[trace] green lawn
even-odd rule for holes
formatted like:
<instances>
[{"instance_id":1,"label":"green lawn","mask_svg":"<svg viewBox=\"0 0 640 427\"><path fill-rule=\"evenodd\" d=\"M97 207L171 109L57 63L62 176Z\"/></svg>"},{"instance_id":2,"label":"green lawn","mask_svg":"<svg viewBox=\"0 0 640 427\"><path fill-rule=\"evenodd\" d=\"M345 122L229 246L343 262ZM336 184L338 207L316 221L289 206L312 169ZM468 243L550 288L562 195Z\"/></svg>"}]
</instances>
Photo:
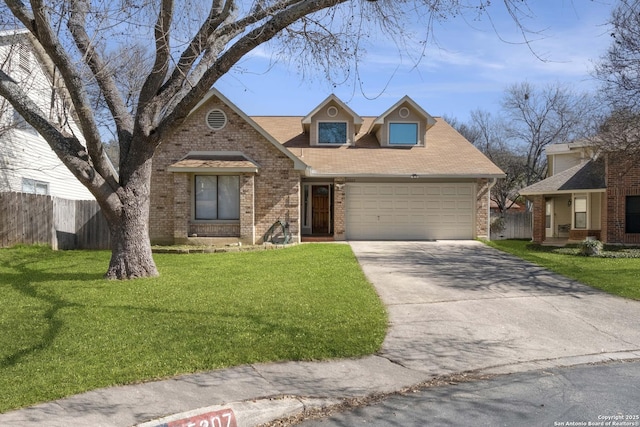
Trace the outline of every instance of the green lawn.
<instances>
[{"instance_id":1,"label":"green lawn","mask_svg":"<svg viewBox=\"0 0 640 427\"><path fill-rule=\"evenodd\" d=\"M43 247L22 247L0 250L0 331L0 412L105 386L139 382L187 373L250 363L286 360L312 360L366 355L378 350L386 333L387 323L386 311L373 288L366 280L349 246L338 244L306 244L272 251L208 254L158 254L154 256L161 274L159 278L117 282L102 280L110 255L103 251L79 251L55 252Z\"/></svg>"},{"instance_id":2,"label":"green lawn","mask_svg":"<svg viewBox=\"0 0 640 427\"><path fill-rule=\"evenodd\" d=\"M580 282L612 294L632 299L640 300L640 250L634 249L609 247L605 249L602 257L584 256L578 254L578 249L572 248L559 248L536 245L527 241L517 240L488 241L486 244L542 266L565 276L575 279Z\"/></svg>"}]
</instances>

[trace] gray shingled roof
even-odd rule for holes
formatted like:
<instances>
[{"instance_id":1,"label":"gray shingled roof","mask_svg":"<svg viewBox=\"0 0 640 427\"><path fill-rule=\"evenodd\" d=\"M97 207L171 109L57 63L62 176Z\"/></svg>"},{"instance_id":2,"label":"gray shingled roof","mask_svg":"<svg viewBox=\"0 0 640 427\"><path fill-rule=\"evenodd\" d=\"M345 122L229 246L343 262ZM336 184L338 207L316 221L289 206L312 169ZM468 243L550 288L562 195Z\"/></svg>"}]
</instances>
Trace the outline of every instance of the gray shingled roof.
<instances>
[{"instance_id":1,"label":"gray shingled roof","mask_svg":"<svg viewBox=\"0 0 640 427\"><path fill-rule=\"evenodd\" d=\"M535 195L565 192L571 192L583 190L598 190L606 188L604 173L604 162L601 160L591 160L582 163L520 190L520 195Z\"/></svg>"}]
</instances>

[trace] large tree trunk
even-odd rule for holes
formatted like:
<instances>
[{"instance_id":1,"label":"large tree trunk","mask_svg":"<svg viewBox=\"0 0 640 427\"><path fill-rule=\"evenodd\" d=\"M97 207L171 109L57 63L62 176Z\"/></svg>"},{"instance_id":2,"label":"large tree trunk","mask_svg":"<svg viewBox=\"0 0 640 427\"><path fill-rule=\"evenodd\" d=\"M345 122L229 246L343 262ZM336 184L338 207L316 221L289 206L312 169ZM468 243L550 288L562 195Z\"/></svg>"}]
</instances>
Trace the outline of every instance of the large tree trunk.
<instances>
[{"instance_id":1,"label":"large tree trunk","mask_svg":"<svg viewBox=\"0 0 640 427\"><path fill-rule=\"evenodd\" d=\"M104 276L109 279L129 279L145 277L153 277L159 274L152 256L148 227L149 223L149 198L150 190L151 158L136 168L134 172L130 174L123 192L119 195L119 199L122 204L116 214L106 216L110 227L111 235L112 254L108 270Z\"/></svg>"},{"instance_id":2,"label":"large tree trunk","mask_svg":"<svg viewBox=\"0 0 640 427\"><path fill-rule=\"evenodd\" d=\"M123 214L121 223L116 225L111 225L112 254L108 270L104 276L109 279L128 279L158 276L158 272L153 258L149 239L147 222L148 215L143 217L143 213L137 214L142 211L139 209L127 209Z\"/></svg>"}]
</instances>

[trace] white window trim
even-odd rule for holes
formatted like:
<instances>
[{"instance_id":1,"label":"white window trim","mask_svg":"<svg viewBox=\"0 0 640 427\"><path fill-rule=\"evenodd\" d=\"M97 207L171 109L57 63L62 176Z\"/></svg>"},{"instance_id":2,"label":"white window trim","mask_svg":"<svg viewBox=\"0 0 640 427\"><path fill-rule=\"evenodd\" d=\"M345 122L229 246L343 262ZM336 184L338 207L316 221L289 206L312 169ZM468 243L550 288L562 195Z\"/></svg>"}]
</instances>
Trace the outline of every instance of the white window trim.
<instances>
[{"instance_id":1,"label":"white window trim","mask_svg":"<svg viewBox=\"0 0 640 427\"><path fill-rule=\"evenodd\" d=\"M50 183L48 182L38 180L30 178L26 178L22 177L22 192L29 194L46 195L50 195ZM29 184L33 186L34 191L32 192L24 191L25 187L25 184ZM40 193L36 190L38 186L46 188L45 193Z\"/></svg>"},{"instance_id":2,"label":"white window trim","mask_svg":"<svg viewBox=\"0 0 640 427\"><path fill-rule=\"evenodd\" d=\"M590 210L590 206L591 200L590 193L581 193L579 194L574 194L572 197L572 229L581 230L589 230L590 228L589 226L591 221L590 214L591 216ZM577 228L575 223L575 219L576 209L575 211L576 203L577 198L584 198L586 202L585 217L585 221L586 223L584 228Z\"/></svg>"},{"instance_id":3,"label":"white window trim","mask_svg":"<svg viewBox=\"0 0 640 427\"><path fill-rule=\"evenodd\" d=\"M317 145L324 146L341 146L350 145L349 130L350 129L349 125L349 121L343 120L318 120L316 124L316 135ZM324 143L320 142L320 123L346 123L346 141L343 143Z\"/></svg>"},{"instance_id":4,"label":"white window trim","mask_svg":"<svg viewBox=\"0 0 640 427\"><path fill-rule=\"evenodd\" d=\"M408 147L413 146L420 146L424 145L420 137L420 121L390 121L387 126L387 145L390 146ZM415 144L407 143L391 143L391 124L415 124L417 127L416 137L417 139Z\"/></svg>"}]
</instances>

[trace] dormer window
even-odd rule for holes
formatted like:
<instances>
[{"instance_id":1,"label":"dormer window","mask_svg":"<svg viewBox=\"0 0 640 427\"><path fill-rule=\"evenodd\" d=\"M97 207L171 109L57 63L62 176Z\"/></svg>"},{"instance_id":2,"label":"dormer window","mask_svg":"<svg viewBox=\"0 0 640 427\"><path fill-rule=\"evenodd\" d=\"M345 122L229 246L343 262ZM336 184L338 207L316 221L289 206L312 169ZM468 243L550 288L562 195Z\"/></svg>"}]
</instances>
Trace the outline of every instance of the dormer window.
<instances>
[{"instance_id":1,"label":"dormer window","mask_svg":"<svg viewBox=\"0 0 640 427\"><path fill-rule=\"evenodd\" d=\"M347 144L347 128L348 130L347 122L318 122L318 144Z\"/></svg>"},{"instance_id":2,"label":"dormer window","mask_svg":"<svg viewBox=\"0 0 640 427\"><path fill-rule=\"evenodd\" d=\"M309 142L310 146L350 146L354 141L356 136L360 131L363 121L353 110L333 94L328 97L311 112L302 119L302 131L309 136Z\"/></svg>"},{"instance_id":3,"label":"dormer window","mask_svg":"<svg viewBox=\"0 0 640 427\"><path fill-rule=\"evenodd\" d=\"M418 123L395 123L391 122L393 123L389 123L389 145L418 145L419 142L418 137L418 130L419 126Z\"/></svg>"}]
</instances>

